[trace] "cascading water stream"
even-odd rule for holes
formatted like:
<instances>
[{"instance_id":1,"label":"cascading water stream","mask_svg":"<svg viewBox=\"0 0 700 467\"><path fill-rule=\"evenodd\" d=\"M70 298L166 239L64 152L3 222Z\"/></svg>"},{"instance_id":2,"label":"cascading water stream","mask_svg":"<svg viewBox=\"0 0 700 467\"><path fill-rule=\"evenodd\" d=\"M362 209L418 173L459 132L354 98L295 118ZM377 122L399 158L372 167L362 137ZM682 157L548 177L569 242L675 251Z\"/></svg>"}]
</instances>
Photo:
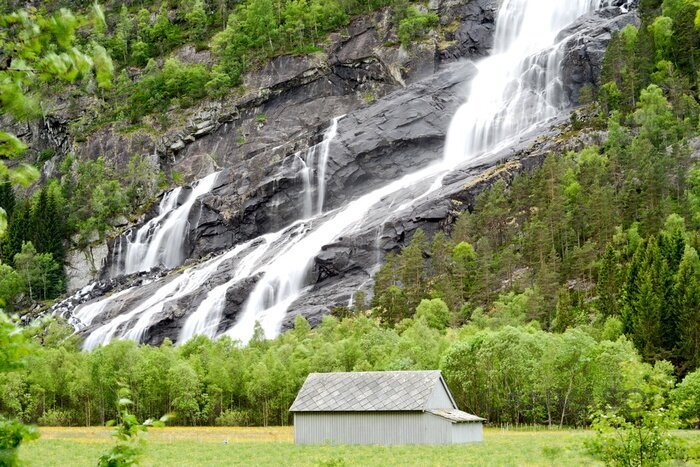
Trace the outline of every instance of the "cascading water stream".
<instances>
[{"instance_id":1,"label":"cascading water stream","mask_svg":"<svg viewBox=\"0 0 700 467\"><path fill-rule=\"evenodd\" d=\"M178 202L184 190L180 187L176 188L164 195L159 206L158 215L139 228L134 234L130 232L118 238L115 242L115 250L119 256L113 259L113 270L120 274L131 274L136 272L147 271L156 266L162 266L169 269L181 265L185 258L184 245L188 232L188 219L193 206L198 199L212 191L218 176L216 172L196 182L186 197L178 207ZM120 256L124 256L123 265L120 265Z\"/></svg>"},{"instance_id":2,"label":"cascading water stream","mask_svg":"<svg viewBox=\"0 0 700 467\"><path fill-rule=\"evenodd\" d=\"M227 253L188 271L162 286L152 297L92 332L86 341L85 349L107 342L118 333L120 337L139 340L165 302L175 300L206 282L225 261L238 261L227 282L210 290L182 329L178 341L182 342L199 333L214 337L219 327L228 289L247 278L255 277L257 281L236 322L225 334L246 343L252 336L255 322L260 322L268 338L278 334L288 308L305 292L314 260L324 246L362 224L370 210L384 199L409 189L415 195L411 201L401 204L394 212L402 211L440 187L442 178L451 169L471 163L511 142L560 113L568 104L560 85L561 45L567 40L557 43L557 34L577 18L600 7L604 0L504 0L498 15L494 54L476 64L480 74L470 84L468 97L451 122L442 161L368 193L332 212L321 214L325 196L325 166L337 128L338 119L334 120L321 145L308 154L302 168L305 187L305 218L282 230L235 247ZM315 210L313 204L311 176L319 150ZM92 315L105 309L95 305L83 313Z\"/></svg>"},{"instance_id":3,"label":"cascading water stream","mask_svg":"<svg viewBox=\"0 0 700 467\"><path fill-rule=\"evenodd\" d=\"M137 305L131 310L119 315L91 332L86 339L83 345L83 349L90 350L109 342L116 336L137 341L141 341L145 331L147 330L153 316L163 310L166 303L176 301L203 286L206 281L217 271L222 262L236 255L236 250L234 249L205 263L200 267L187 270L177 277L158 289L155 293ZM117 301L122 294L127 294L130 288L121 293L113 295L96 303L89 304L79 310L77 314L82 313L85 308L96 307L92 313L102 313L112 303ZM122 331L122 326L135 319L137 320L131 328ZM100 308L99 303L105 304Z\"/></svg>"},{"instance_id":4,"label":"cascading water stream","mask_svg":"<svg viewBox=\"0 0 700 467\"><path fill-rule=\"evenodd\" d=\"M334 117L330 125L324 133L322 142L309 148L306 153L303 159L297 154L298 160L301 166L299 173L302 179L303 185L303 218L307 219L322 213L325 202L326 180L326 169L330 151L331 143L337 135L338 123L343 116ZM316 168L316 182L314 187L312 180L314 168ZM316 199L314 205L314 193Z\"/></svg>"},{"instance_id":5,"label":"cascading water stream","mask_svg":"<svg viewBox=\"0 0 700 467\"><path fill-rule=\"evenodd\" d=\"M240 255L244 257L238 259L235 270L231 279L225 283L216 287L210 291L195 311L189 316L178 337L178 342L183 343L197 335L204 335L212 338L216 336L224 307L227 292L231 287L249 276L260 259L280 237L282 232L267 234L262 237L236 246L230 254L235 257Z\"/></svg>"},{"instance_id":6,"label":"cascading water stream","mask_svg":"<svg viewBox=\"0 0 700 467\"><path fill-rule=\"evenodd\" d=\"M449 166L484 152L496 150L503 146L516 135L521 134L560 113L569 103L562 87L561 77L562 46L566 41L555 42L559 32L579 17L601 7L608 0L504 0L497 17L494 50L489 57L476 63L478 74L470 84L470 91L466 103L459 108L451 122L445 146L445 159Z\"/></svg>"}]
</instances>

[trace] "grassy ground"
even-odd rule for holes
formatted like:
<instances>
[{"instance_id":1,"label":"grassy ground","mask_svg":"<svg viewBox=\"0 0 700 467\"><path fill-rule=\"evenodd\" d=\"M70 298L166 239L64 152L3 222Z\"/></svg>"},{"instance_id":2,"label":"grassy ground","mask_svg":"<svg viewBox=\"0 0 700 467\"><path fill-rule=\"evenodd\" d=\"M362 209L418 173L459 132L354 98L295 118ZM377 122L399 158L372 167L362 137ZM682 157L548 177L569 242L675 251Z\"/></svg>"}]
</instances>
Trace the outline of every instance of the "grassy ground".
<instances>
[{"instance_id":1,"label":"grassy ground","mask_svg":"<svg viewBox=\"0 0 700 467\"><path fill-rule=\"evenodd\" d=\"M583 441L592 434L585 431L505 431L497 429L486 429L484 442L480 444L449 446L294 446L291 426L267 428L175 428L153 429L147 434L148 444L143 464L149 466L204 466L263 465L335 466L342 465L411 465L432 466L475 465L595 465L594 461L584 452ZM94 466L101 453L111 446L110 430L102 428L42 428L40 440L26 444L22 449L20 457L31 466ZM681 434L696 449L700 449L700 432L685 432Z\"/></svg>"}]
</instances>

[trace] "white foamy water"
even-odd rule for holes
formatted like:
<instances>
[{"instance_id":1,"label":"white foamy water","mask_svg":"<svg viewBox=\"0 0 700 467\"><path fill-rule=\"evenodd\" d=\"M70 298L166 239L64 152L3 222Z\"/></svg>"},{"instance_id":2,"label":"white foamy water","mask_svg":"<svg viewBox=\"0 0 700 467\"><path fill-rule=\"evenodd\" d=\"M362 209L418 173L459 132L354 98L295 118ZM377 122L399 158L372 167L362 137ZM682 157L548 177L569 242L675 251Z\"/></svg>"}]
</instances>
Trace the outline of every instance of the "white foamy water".
<instances>
[{"instance_id":1,"label":"white foamy water","mask_svg":"<svg viewBox=\"0 0 700 467\"><path fill-rule=\"evenodd\" d=\"M458 163L469 157L478 156L482 152L496 150L517 135L559 114L569 103L562 87L561 77L562 45L566 40L557 43L556 38L560 31L579 17L600 7L605 0L504 0L497 16L495 41L492 55L476 63L479 72L472 82L467 100L458 110L451 122L445 146L445 158L448 164Z\"/></svg>"},{"instance_id":2,"label":"white foamy water","mask_svg":"<svg viewBox=\"0 0 700 467\"><path fill-rule=\"evenodd\" d=\"M340 116L333 119L330 126L326 130L322 142L309 148L305 153L303 158L298 154L296 155L301 166L299 173L302 179L303 187L303 218L308 219L323 212L325 202L326 180L326 170L330 152L331 144L337 135L338 123L344 116ZM312 179L315 169L316 173L316 177L315 184Z\"/></svg>"},{"instance_id":3,"label":"white foamy water","mask_svg":"<svg viewBox=\"0 0 700 467\"><path fill-rule=\"evenodd\" d=\"M178 206L178 202L183 193L183 187L177 187L164 195L159 205L158 215L139 228L136 232L128 232L116 239L113 249L114 253L112 260L113 266L112 275L127 274L144 271L148 271L154 267L159 266L169 269L181 265L185 259L184 245L189 231L189 219L191 211L197 200L211 191L215 185L218 171L194 183L192 188Z\"/></svg>"}]
</instances>

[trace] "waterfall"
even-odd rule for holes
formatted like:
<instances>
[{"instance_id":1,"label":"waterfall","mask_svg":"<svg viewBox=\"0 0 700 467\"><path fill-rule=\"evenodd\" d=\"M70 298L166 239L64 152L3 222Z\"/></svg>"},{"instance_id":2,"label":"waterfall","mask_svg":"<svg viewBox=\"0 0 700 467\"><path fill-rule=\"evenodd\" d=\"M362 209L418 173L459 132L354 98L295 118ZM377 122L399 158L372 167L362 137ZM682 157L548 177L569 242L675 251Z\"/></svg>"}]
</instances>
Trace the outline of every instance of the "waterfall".
<instances>
[{"instance_id":1,"label":"waterfall","mask_svg":"<svg viewBox=\"0 0 700 467\"><path fill-rule=\"evenodd\" d=\"M325 202L326 180L326 171L331 147L331 143L337 135L338 123L344 116L334 117L330 125L324 133L322 142L309 148L302 159L298 153L296 156L300 165L299 174L301 176L303 184L303 218L307 219L322 213ZM312 176L315 167L316 173L316 180L315 187L312 181ZM314 204L314 193L316 199ZM317 161L317 153L319 156Z\"/></svg>"},{"instance_id":2,"label":"waterfall","mask_svg":"<svg viewBox=\"0 0 700 467\"><path fill-rule=\"evenodd\" d=\"M331 143L337 135L338 123L343 116L333 118L332 123L324 135L324 139L320 145L320 156L318 164L317 183L317 207L316 214L322 213L323 211L325 201L326 179L326 170L329 157Z\"/></svg>"},{"instance_id":3,"label":"waterfall","mask_svg":"<svg viewBox=\"0 0 700 467\"><path fill-rule=\"evenodd\" d=\"M133 308L93 331L83 347L89 349L117 337L141 340L156 315L162 312L166 303L173 302L202 287L224 264L233 263L225 282L209 290L197 308L187 319L177 341L182 342L199 333L213 337L218 335L228 290L246 279L255 280L254 285L234 325L224 333L245 343L251 338L256 321L260 323L267 337L278 335L288 309L307 290L314 260L324 246L363 224L371 210L381 202L392 206L398 194L410 190L412 199L399 205L393 212L404 210L440 188L445 174L458 166L475 162L481 157L511 143L534 128L562 112L569 105L563 92L560 76L562 45L568 38L558 42L557 37L560 31L580 16L601 6L602 0L504 0L498 14L494 53L476 64L479 72L471 83L466 101L455 114L448 132L443 160L364 195L333 211L324 212L326 172L332 141L338 130L338 117L325 133L323 142L299 158L304 186L304 218L276 233L268 234L235 247L227 253L199 265L170 280ZM77 313L93 316L109 307L91 303ZM144 237L154 244L157 226L169 220L154 221L153 232ZM316 171L316 187L311 186L314 167Z\"/></svg>"},{"instance_id":4,"label":"waterfall","mask_svg":"<svg viewBox=\"0 0 700 467\"><path fill-rule=\"evenodd\" d=\"M182 187L175 188L164 195L159 205L157 216L148 221L135 232L128 232L116 240L114 249L118 252L119 257L113 258L113 271L119 271L116 275L147 271L157 266L162 266L169 269L181 265L185 259L184 245L189 229L188 219L193 206L198 199L212 191L218 176L216 172L194 183L182 202L178 207L183 191ZM119 266L120 257L123 257L123 265Z\"/></svg>"},{"instance_id":5,"label":"waterfall","mask_svg":"<svg viewBox=\"0 0 700 467\"><path fill-rule=\"evenodd\" d=\"M225 283L216 287L210 291L195 311L189 316L178 337L178 343L184 343L196 335L204 335L212 338L216 336L224 307L227 292L233 286L249 276L260 259L269 249L274 242L280 238L282 232L265 235L262 237L236 246L231 253L231 257L239 257L231 279Z\"/></svg>"},{"instance_id":6,"label":"waterfall","mask_svg":"<svg viewBox=\"0 0 700 467\"><path fill-rule=\"evenodd\" d=\"M560 113L569 103L563 90L560 76L562 57L562 45L568 40L556 41L559 32L579 17L600 7L605 0L504 0L497 16L494 49L492 55L477 63L478 73L470 85L470 91L466 103L461 106L451 121L445 147L445 161L451 165L484 152L496 150L504 146L516 135L522 134Z\"/></svg>"},{"instance_id":7,"label":"waterfall","mask_svg":"<svg viewBox=\"0 0 700 467\"><path fill-rule=\"evenodd\" d=\"M297 154L296 157L300 165L299 174L302 177L303 189L302 193L303 197L303 218L310 218L313 214L313 186L311 181L312 169L314 162L316 149L316 145L307 150L306 155L303 159Z\"/></svg>"},{"instance_id":8,"label":"waterfall","mask_svg":"<svg viewBox=\"0 0 700 467\"><path fill-rule=\"evenodd\" d=\"M136 304L134 308L119 315L91 332L83 344L83 350L91 350L100 345L108 343L116 336L122 338L141 341L154 316L163 311L167 303L177 301L202 287L217 271L220 265L236 253L235 249L205 263L199 267L186 270L180 275L169 281L140 303ZM101 313L122 296L129 293L132 289L128 289L113 295L98 302L85 305L76 314L93 314ZM128 324L133 322L129 329ZM89 312L83 311L89 308Z\"/></svg>"},{"instance_id":9,"label":"waterfall","mask_svg":"<svg viewBox=\"0 0 700 467\"><path fill-rule=\"evenodd\" d=\"M106 299L91 303L79 309L80 310L71 316L69 322L78 330L83 329L91 325L95 319L105 312L112 301L128 293L128 289L117 293L110 297L110 299Z\"/></svg>"}]
</instances>

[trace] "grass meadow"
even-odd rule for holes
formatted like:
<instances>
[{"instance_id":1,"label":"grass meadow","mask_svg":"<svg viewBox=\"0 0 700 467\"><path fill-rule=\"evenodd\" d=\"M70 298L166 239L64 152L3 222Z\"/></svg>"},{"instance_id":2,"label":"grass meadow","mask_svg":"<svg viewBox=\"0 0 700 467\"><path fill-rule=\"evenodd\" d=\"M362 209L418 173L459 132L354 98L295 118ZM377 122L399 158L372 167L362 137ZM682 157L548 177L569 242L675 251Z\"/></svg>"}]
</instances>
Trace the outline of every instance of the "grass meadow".
<instances>
[{"instance_id":1,"label":"grass meadow","mask_svg":"<svg viewBox=\"0 0 700 467\"><path fill-rule=\"evenodd\" d=\"M230 466L234 465L323 466L359 465L364 466L410 465L431 466L480 465L568 465L597 465L587 454L582 443L593 434L588 431L564 430L505 430L493 428L485 429L485 441L481 444L446 446L294 446L292 427L247 428L229 427L173 428L150 429L146 436L148 443L142 464L148 466ZM101 453L110 447L113 442L108 428L41 428L41 439L22 446L21 457L29 466L94 466ZM700 431L680 433L686 440L695 465L700 465Z\"/></svg>"}]
</instances>

